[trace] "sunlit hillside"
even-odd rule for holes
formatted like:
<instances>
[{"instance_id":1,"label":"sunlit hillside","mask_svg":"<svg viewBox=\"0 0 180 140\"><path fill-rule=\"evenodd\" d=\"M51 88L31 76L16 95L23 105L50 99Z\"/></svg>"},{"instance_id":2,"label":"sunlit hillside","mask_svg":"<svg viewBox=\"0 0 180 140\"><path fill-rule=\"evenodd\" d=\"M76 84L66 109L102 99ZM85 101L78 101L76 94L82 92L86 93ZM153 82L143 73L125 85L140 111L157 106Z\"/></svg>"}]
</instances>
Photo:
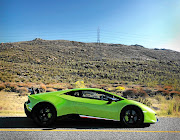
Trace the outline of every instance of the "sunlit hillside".
<instances>
[{"instance_id":1,"label":"sunlit hillside","mask_svg":"<svg viewBox=\"0 0 180 140\"><path fill-rule=\"evenodd\" d=\"M139 45L133 45L129 46L120 44L90 43L77 42L73 41L59 40L50 40L34 39L36 40L29 41L10 43L1 43L0 48L0 81L5 82L33 82L52 83L56 83L65 82L72 83L78 80L83 80L87 83L109 83L120 82L138 84L143 84L147 86L151 86L159 84L166 85L172 85L179 90L180 80L180 53L173 51L169 50L165 50L149 49Z\"/></svg>"}]
</instances>

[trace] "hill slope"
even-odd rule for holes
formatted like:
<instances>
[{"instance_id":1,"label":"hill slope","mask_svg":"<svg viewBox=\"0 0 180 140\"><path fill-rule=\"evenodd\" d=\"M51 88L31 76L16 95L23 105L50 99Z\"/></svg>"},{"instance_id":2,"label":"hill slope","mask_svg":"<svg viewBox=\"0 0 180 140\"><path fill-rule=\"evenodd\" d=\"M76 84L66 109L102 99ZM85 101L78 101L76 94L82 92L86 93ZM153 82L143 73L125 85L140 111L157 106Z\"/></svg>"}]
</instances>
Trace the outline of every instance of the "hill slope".
<instances>
[{"instance_id":1,"label":"hill slope","mask_svg":"<svg viewBox=\"0 0 180 140\"><path fill-rule=\"evenodd\" d=\"M79 79L85 80L87 82L103 83L114 82L133 82L137 84L145 84L148 86L156 84L169 84L180 85L180 53L175 51L167 50L148 49L138 45L130 46L119 44L107 44L103 43L99 44L95 43L87 43L63 40L50 40L34 39L36 40L29 41L10 43L5 43L0 45L0 81L6 81L23 82L28 81L33 82L37 82L37 81L46 83L51 82L73 82Z\"/></svg>"}]
</instances>

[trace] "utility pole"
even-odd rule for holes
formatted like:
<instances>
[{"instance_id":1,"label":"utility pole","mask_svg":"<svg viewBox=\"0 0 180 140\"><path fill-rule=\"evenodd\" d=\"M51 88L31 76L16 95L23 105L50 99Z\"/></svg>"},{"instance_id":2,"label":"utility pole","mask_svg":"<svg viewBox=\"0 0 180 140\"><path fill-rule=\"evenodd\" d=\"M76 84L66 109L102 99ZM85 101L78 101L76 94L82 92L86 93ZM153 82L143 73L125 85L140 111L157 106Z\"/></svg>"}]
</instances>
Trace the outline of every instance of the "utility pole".
<instances>
[{"instance_id":1,"label":"utility pole","mask_svg":"<svg viewBox=\"0 0 180 140\"><path fill-rule=\"evenodd\" d=\"M98 57L97 57L99 61L102 61L102 49L100 43L100 28L98 26L97 31L97 49L99 50L98 53L99 51Z\"/></svg>"},{"instance_id":2,"label":"utility pole","mask_svg":"<svg viewBox=\"0 0 180 140\"><path fill-rule=\"evenodd\" d=\"M100 28L98 26L97 33L97 44L101 45L100 44Z\"/></svg>"}]
</instances>

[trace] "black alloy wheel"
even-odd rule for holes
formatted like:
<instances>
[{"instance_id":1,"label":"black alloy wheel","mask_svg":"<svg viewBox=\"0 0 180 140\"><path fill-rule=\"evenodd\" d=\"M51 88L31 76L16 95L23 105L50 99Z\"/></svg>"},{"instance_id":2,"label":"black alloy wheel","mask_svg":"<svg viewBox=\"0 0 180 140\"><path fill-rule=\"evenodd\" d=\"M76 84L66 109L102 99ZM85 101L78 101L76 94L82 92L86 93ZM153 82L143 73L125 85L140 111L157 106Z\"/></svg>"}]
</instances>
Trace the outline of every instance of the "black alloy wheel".
<instances>
[{"instance_id":1,"label":"black alloy wheel","mask_svg":"<svg viewBox=\"0 0 180 140\"><path fill-rule=\"evenodd\" d=\"M138 108L133 106L131 106L126 108L122 111L121 116L121 122L128 127L139 127L143 124L143 120L144 120L142 111Z\"/></svg>"},{"instance_id":2,"label":"black alloy wheel","mask_svg":"<svg viewBox=\"0 0 180 140\"><path fill-rule=\"evenodd\" d=\"M33 111L32 115L35 122L36 123L40 126L44 126L43 127L52 125L56 119L56 117L57 117L55 108L51 105L49 104L41 104L36 107L35 108Z\"/></svg>"}]
</instances>

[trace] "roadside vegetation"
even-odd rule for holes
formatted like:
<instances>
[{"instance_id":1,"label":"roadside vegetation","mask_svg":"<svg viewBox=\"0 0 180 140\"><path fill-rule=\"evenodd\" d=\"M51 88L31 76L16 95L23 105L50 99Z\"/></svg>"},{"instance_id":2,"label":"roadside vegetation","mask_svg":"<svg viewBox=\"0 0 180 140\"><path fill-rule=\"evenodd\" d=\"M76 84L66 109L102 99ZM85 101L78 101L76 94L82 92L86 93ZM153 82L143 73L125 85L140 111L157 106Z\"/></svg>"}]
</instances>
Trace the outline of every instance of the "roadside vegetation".
<instances>
[{"instance_id":1,"label":"roadside vegetation","mask_svg":"<svg viewBox=\"0 0 180 140\"><path fill-rule=\"evenodd\" d=\"M87 43L62 40L57 40L53 41L49 40L35 39L36 40L22 42L10 43L0 43L0 114L3 112L10 112L15 109L10 108L10 104L19 100L26 100L29 93L27 88L38 88L45 92L61 90L71 88L88 87L104 89L124 97L139 101L153 108L161 116L180 116L180 58L180 53L175 51L167 50L148 49L138 45L133 45L129 46L120 44L108 44L102 43L98 45L95 43ZM22 112L23 112L23 103L19 104L21 110L16 110ZM2 100L6 97L6 100ZM9 104L5 104L7 101Z\"/></svg>"},{"instance_id":2,"label":"roadside vegetation","mask_svg":"<svg viewBox=\"0 0 180 140\"><path fill-rule=\"evenodd\" d=\"M9 82L1 83L0 86L0 115L6 116L11 115L25 115L24 112L23 105L26 100L27 102L27 96L31 93L27 90L32 87L34 88L43 89L44 92L47 92L56 91L74 88L83 88L87 87L94 88L98 88L106 90L114 93L123 97L137 101L142 103L150 107L156 111L158 116L162 116L179 117L180 115L180 92L176 91L173 91L173 87L171 86L163 86L165 87L158 86L155 88L145 87L141 85L134 85L112 84L87 84L83 82L85 81L76 81L74 84L64 83L45 84L41 83L13 83Z\"/></svg>"}]
</instances>

